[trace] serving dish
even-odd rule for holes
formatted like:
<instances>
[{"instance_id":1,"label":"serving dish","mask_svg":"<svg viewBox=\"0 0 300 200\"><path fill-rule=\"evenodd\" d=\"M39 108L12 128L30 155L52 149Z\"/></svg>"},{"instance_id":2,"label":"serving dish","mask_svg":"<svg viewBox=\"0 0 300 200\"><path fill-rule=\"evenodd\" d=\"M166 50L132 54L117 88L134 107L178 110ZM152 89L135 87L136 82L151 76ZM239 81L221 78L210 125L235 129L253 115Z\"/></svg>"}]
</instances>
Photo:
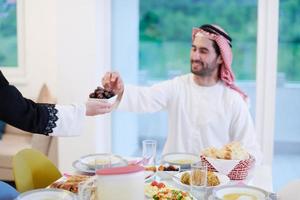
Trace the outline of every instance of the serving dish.
<instances>
[{"instance_id":1,"label":"serving dish","mask_svg":"<svg viewBox=\"0 0 300 200\"><path fill-rule=\"evenodd\" d=\"M163 164L167 163L171 165L176 165L180 166L181 169L190 169L191 165L192 164L201 161L200 157L198 155L187 153L170 153L162 156L161 163Z\"/></svg>"},{"instance_id":2,"label":"serving dish","mask_svg":"<svg viewBox=\"0 0 300 200\"><path fill-rule=\"evenodd\" d=\"M214 172L213 172L217 177L220 183L218 185L214 186L207 186L207 188L211 188L218 187L225 185L227 185L230 181L229 177L228 177L225 175L220 173ZM185 173L191 173L191 171L184 171L186 172L181 172L177 174L172 178L174 182L175 182L181 186L186 189L189 189L190 187L190 185L186 184L181 182L181 176Z\"/></svg>"},{"instance_id":3,"label":"serving dish","mask_svg":"<svg viewBox=\"0 0 300 200\"><path fill-rule=\"evenodd\" d=\"M172 179L173 176L180 172L180 166L178 165L163 164L158 166L157 165L157 170L156 175L160 177L162 179L166 179L164 180L171 179Z\"/></svg>"}]
</instances>

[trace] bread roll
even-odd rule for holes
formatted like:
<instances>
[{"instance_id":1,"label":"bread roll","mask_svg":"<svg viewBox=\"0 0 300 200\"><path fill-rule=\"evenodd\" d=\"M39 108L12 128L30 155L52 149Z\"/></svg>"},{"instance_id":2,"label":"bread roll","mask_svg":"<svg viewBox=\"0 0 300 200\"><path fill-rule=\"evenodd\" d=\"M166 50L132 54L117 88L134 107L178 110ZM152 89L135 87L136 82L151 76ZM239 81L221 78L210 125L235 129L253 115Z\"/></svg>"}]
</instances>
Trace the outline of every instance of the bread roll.
<instances>
[{"instance_id":1,"label":"bread roll","mask_svg":"<svg viewBox=\"0 0 300 200\"><path fill-rule=\"evenodd\" d=\"M232 142L219 149L213 147L207 148L202 151L202 155L206 156L207 157L219 159L234 160L244 160L249 158L249 155L247 151L243 148L239 142L235 141Z\"/></svg>"},{"instance_id":2,"label":"bread roll","mask_svg":"<svg viewBox=\"0 0 300 200\"><path fill-rule=\"evenodd\" d=\"M210 148L204 149L202 153L202 155L207 156L205 157L217 158L218 154L218 150L219 151L217 148L211 147Z\"/></svg>"}]
</instances>

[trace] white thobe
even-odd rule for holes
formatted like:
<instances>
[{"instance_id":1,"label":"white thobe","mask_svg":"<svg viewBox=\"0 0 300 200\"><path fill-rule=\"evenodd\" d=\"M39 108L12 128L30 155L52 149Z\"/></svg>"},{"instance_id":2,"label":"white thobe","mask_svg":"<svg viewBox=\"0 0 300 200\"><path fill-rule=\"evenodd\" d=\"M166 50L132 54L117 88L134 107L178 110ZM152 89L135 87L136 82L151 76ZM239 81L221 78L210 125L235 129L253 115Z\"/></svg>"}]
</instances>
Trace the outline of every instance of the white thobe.
<instances>
[{"instance_id":1,"label":"white thobe","mask_svg":"<svg viewBox=\"0 0 300 200\"><path fill-rule=\"evenodd\" d=\"M199 155L204 148L211 147L215 147L219 148L232 141L239 141L246 150L256 158L259 163L261 159L261 153L259 145L256 138L256 134L253 123L247 104L237 92L225 86L222 81L212 86L206 87L197 85L194 81L192 74L187 74L173 79L156 84L150 87L140 87L129 85L125 86L123 95L120 103L118 109L126 111L139 112L155 112L163 110L168 111L168 133L166 142L163 150L163 154L174 152L184 152L193 153Z\"/></svg>"}]
</instances>

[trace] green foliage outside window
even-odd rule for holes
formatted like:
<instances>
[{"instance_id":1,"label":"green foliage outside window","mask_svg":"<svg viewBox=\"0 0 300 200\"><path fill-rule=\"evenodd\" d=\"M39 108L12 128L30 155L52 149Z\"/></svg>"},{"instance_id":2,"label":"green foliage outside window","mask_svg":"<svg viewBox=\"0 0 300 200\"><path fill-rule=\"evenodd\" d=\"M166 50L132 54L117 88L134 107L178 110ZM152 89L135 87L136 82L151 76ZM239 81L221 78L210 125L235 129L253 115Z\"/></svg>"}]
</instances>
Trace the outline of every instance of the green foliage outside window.
<instances>
[{"instance_id":1,"label":"green foliage outside window","mask_svg":"<svg viewBox=\"0 0 300 200\"><path fill-rule=\"evenodd\" d=\"M284 74L286 80L291 81L300 81L300 65L299 61L300 55L300 11L299 13L300 5L300 1L288 0L280 0L279 26L279 30L278 63L278 72Z\"/></svg>"},{"instance_id":2,"label":"green foliage outside window","mask_svg":"<svg viewBox=\"0 0 300 200\"><path fill-rule=\"evenodd\" d=\"M230 35L233 40L233 63L232 67L236 75L236 78L240 80L255 80L257 27L257 1L253 0L229 0L227 1L219 0L151 0L149 1L140 1L140 48L139 52L140 70L145 71L151 77L163 79L169 76L170 73L185 73L190 71L189 54L191 43L191 33L192 27L208 23L217 24L224 28ZM300 26L297 25L300 23L300 1L288 0L283 0L279 2L281 7L280 16L280 33L279 56L278 68L280 72L284 72L287 80L292 81L300 81L300 67L296 59L300 57Z\"/></svg>"},{"instance_id":3,"label":"green foliage outside window","mask_svg":"<svg viewBox=\"0 0 300 200\"><path fill-rule=\"evenodd\" d=\"M16 10L16 5L15 1L11 0L0 0L0 66L10 67L15 66L17 66L18 62L17 57L17 41Z\"/></svg>"},{"instance_id":4,"label":"green foliage outside window","mask_svg":"<svg viewBox=\"0 0 300 200\"><path fill-rule=\"evenodd\" d=\"M224 28L230 35L233 39L233 51L234 55L233 68L239 80L251 80L255 79L256 56L257 10L257 5L256 1L240 1L236 0L232 1L210 0L174 0L170 1L166 0L152 0L150 1L140 1L140 70L146 70L151 77L160 78L168 77L170 73L185 73L190 71L190 66L189 55L191 44L191 33L192 27L199 26L203 24L217 24Z\"/></svg>"}]
</instances>

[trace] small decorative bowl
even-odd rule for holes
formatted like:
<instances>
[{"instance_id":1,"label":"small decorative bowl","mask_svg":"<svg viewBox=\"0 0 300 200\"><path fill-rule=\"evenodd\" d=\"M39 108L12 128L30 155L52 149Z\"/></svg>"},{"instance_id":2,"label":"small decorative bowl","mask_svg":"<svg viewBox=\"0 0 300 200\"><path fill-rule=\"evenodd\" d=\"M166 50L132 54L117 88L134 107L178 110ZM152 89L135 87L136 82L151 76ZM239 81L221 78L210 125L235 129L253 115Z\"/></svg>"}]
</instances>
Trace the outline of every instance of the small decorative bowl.
<instances>
[{"instance_id":1,"label":"small decorative bowl","mask_svg":"<svg viewBox=\"0 0 300 200\"><path fill-rule=\"evenodd\" d=\"M180 166L180 169L189 169L191 168L191 164L196 163L200 161L200 157L198 155L187 153L170 153L162 156L162 164L166 164L165 163L172 165Z\"/></svg>"},{"instance_id":2,"label":"small decorative bowl","mask_svg":"<svg viewBox=\"0 0 300 200\"><path fill-rule=\"evenodd\" d=\"M172 179L176 174L180 172L180 166L178 165L163 164L159 166L158 166L156 174L163 179Z\"/></svg>"}]
</instances>

